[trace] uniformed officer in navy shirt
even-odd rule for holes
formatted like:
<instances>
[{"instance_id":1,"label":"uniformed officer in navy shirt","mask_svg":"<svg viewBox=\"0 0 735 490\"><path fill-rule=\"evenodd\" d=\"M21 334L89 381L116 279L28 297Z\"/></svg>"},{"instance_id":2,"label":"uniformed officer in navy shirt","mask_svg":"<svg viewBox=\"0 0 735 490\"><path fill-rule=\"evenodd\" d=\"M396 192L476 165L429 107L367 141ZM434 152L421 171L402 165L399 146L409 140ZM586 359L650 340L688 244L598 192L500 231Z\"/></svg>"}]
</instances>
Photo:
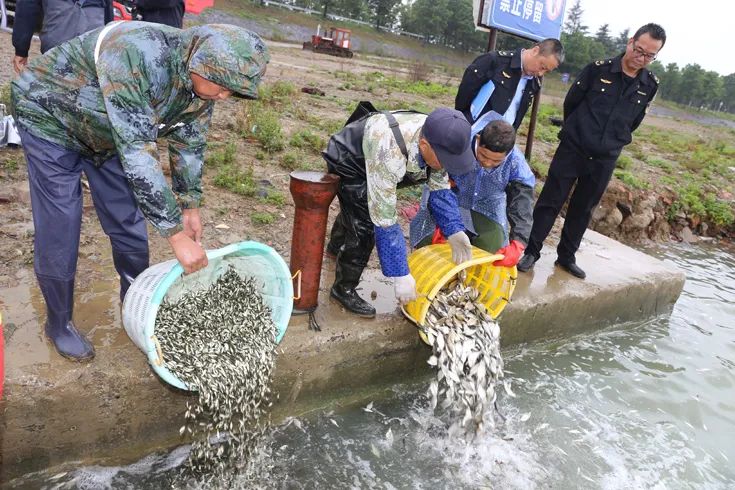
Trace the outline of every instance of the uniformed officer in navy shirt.
<instances>
[{"instance_id":1,"label":"uniformed officer in navy shirt","mask_svg":"<svg viewBox=\"0 0 735 490\"><path fill-rule=\"evenodd\" d=\"M624 53L614 58L596 61L586 66L573 83L563 103L564 123L559 135L560 143L550 165L548 176L534 209L532 230L524 256L518 264L518 270L525 272L531 269L540 256L541 248L573 186L576 183L567 211L559 245L556 264L578 278L584 279L587 275L576 263L575 254L578 249L594 208L599 202L608 184L623 147L631 142L633 133L641 123L658 89L658 78L645 67L655 59L666 40L666 33L660 25L649 23L640 28L628 42Z\"/></svg>"},{"instance_id":2,"label":"uniformed officer in navy shirt","mask_svg":"<svg viewBox=\"0 0 735 490\"><path fill-rule=\"evenodd\" d=\"M528 108L539 91L543 75L557 68L564 58L564 53L561 43L555 39L545 39L531 48L514 51L495 51L484 54L475 59L465 71L455 99L455 109L461 111L473 126L472 134L478 134L492 120L503 119L518 129Z\"/></svg>"}]
</instances>

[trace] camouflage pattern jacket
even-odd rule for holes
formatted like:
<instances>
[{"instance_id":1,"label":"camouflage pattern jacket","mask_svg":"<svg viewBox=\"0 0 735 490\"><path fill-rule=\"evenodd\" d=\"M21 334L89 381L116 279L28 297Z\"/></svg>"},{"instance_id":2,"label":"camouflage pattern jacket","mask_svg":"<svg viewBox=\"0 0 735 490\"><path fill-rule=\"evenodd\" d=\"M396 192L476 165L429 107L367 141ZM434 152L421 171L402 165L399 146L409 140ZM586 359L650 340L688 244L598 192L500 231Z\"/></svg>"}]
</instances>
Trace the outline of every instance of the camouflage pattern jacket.
<instances>
[{"instance_id":1,"label":"camouflage pattern jacket","mask_svg":"<svg viewBox=\"0 0 735 490\"><path fill-rule=\"evenodd\" d=\"M427 180L428 191L446 190L450 189L448 173L444 170L435 171L428 173L426 165L422 163L418 145L422 128L427 116L419 113L404 113L398 112L393 115L399 124L399 129L404 139L408 153L408 161L402 154L386 117L380 114L371 117L366 121L363 139L363 149L367 176L368 206L371 219L376 226L387 228L397 223L397 187L406 178L413 181Z\"/></svg>"},{"instance_id":2,"label":"camouflage pattern jacket","mask_svg":"<svg viewBox=\"0 0 735 490\"><path fill-rule=\"evenodd\" d=\"M163 236L170 236L182 230L181 208L195 208L200 205L202 164L206 141L205 137L213 111L213 101L202 100L193 93L190 73L195 73L246 98L256 98L258 86L269 58L265 45L258 36L242 28L226 25L204 25L185 30L141 22L124 22L91 31L56 47L34 59L12 84L11 92L14 115L18 124L31 134L77 152L101 165L117 153L142 213ZM169 185L160 168L156 140L164 136L168 141L173 186ZM97 43L102 30L107 28L104 37ZM95 48L99 56L95 62Z\"/></svg>"}]
</instances>

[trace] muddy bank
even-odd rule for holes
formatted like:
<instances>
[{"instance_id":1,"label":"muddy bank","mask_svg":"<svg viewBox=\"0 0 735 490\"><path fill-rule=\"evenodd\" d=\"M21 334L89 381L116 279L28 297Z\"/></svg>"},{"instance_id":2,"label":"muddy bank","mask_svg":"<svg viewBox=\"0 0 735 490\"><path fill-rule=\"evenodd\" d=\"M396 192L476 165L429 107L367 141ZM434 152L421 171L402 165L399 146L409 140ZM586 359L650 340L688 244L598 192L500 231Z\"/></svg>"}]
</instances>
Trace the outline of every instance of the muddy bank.
<instances>
[{"instance_id":1,"label":"muddy bank","mask_svg":"<svg viewBox=\"0 0 735 490\"><path fill-rule=\"evenodd\" d=\"M0 485L25 473L69 462L117 464L133 461L142 454L183 443L178 433L189 394L165 386L151 371L143 354L133 345L121 327L115 275L77 288L75 321L97 347L97 357L89 364L76 364L59 357L42 334L43 304L30 273L22 273L18 287L0 289L0 304L11 305L6 326L6 398L0 405L2 468L0 472ZM392 284L374 267L365 272L361 293L373 303L379 315L373 320L363 320L349 314L328 297L328 289L333 279L334 262L326 261L317 316L322 332L308 331L306 316L293 317L279 350L274 388L279 398L272 417L276 420L328 405L338 397L359 398L371 390L430 372L425 362L430 350L420 341L414 326L402 317L395 303ZM667 313L683 288L684 275L674 267L593 232L587 233L577 261L589 271L587 281L580 281L554 266L554 244L552 239L532 273L520 274L514 296L500 319L503 347L556 338L617 323Z\"/></svg>"}]
</instances>

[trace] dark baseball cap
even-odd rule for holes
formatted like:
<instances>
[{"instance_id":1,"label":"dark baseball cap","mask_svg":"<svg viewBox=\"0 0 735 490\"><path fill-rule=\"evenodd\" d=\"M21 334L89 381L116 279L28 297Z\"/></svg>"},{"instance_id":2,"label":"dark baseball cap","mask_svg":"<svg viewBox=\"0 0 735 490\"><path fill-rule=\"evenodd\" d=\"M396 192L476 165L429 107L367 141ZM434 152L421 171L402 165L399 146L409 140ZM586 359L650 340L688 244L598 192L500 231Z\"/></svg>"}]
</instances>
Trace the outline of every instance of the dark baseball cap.
<instances>
[{"instance_id":1,"label":"dark baseball cap","mask_svg":"<svg viewBox=\"0 0 735 490\"><path fill-rule=\"evenodd\" d=\"M471 171L474 166L474 156L471 150L471 126L462 113L456 110L444 107L434 110L426 119L423 127L422 134L436 154L441 165L450 175L462 175Z\"/></svg>"}]
</instances>

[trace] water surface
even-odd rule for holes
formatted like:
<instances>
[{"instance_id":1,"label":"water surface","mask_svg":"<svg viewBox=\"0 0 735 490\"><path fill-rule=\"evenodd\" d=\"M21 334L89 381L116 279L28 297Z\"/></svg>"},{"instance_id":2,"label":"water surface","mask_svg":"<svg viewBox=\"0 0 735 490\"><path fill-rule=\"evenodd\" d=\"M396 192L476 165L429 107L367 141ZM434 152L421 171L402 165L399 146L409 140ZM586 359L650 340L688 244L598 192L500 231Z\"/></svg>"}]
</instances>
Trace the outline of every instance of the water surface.
<instances>
[{"instance_id":1,"label":"water surface","mask_svg":"<svg viewBox=\"0 0 735 490\"><path fill-rule=\"evenodd\" d=\"M424 394L429 378L390 387L382 394L360 404L289 421L274 430L268 449L270 463L261 483L266 488L584 488L733 488L735 484L735 290L735 258L729 252L712 248L670 247L647 252L674 263L688 274L683 292L670 316L615 326L606 330L504 352L508 377L512 378L515 397L503 396L498 405L507 419L494 430L470 442L447 439L445 424L429 411ZM120 468L87 467L63 474L34 476L35 482L49 487L113 488L160 488L186 456L186 446L166 455L150 455L133 465ZM364 410L371 401L371 411Z\"/></svg>"}]
</instances>

